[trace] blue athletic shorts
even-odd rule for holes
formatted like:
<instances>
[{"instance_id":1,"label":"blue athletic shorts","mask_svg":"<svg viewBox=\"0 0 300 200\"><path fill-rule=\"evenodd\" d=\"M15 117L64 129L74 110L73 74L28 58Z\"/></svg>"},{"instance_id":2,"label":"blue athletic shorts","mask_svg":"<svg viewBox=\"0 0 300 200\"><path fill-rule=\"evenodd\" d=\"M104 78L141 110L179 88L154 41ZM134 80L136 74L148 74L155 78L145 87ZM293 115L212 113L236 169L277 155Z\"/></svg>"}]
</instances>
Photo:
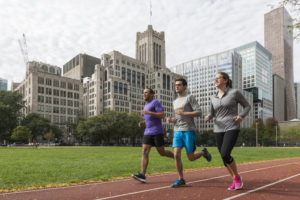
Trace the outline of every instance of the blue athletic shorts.
<instances>
[{"instance_id":1,"label":"blue athletic shorts","mask_svg":"<svg viewBox=\"0 0 300 200\"><path fill-rule=\"evenodd\" d=\"M173 148L178 147L185 147L187 153L191 153L195 151L196 147L196 135L195 131L174 131L173 144L172 146Z\"/></svg>"}]
</instances>

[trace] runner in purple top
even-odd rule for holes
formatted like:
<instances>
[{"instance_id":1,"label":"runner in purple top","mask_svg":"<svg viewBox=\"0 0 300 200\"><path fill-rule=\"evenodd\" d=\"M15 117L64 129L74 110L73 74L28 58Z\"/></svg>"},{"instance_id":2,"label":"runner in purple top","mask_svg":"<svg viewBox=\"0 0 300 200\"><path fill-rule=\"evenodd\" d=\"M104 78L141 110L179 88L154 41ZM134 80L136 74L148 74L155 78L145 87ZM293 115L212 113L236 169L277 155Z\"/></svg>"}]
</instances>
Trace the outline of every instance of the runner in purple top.
<instances>
[{"instance_id":1,"label":"runner in purple top","mask_svg":"<svg viewBox=\"0 0 300 200\"><path fill-rule=\"evenodd\" d=\"M154 95L154 91L150 88L146 88L143 93L143 97L146 102L144 108L141 112L145 120L137 124L141 127L146 126L143 139L143 148L142 153L141 168L142 172L131 176L145 184L146 180L146 176L145 175L148 164L149 158L149 154L152 146L155 146L159 154L163 156L169 157L174 159L174 155L173 152L164 149L164 140L163 129L161 119L165 118L163 108L160 103L157 99L153 99Z\"/></svg>"}]
</instances>

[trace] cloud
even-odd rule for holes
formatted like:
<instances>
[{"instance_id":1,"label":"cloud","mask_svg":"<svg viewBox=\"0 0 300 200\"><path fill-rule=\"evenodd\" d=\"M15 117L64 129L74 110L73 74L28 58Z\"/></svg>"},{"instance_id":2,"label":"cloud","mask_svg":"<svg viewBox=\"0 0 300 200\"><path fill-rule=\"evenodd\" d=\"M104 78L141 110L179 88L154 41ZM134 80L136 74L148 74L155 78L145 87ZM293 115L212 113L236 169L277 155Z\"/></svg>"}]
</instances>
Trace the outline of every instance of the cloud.
<instances>
[{"instance_id":1,"label":"cloud","mask_svg":"<svg viewBox=\"0 0 300 200\"><path fill-rule=\"evenodd\" d=\"M5 20L0 21L1 36L0 41L0 77L13 81L23 81L25 74L25 65L17 41L25 32L27 40L29 59L40 61L55 65L61 66L79 53L86 53L90 55L100 57L101 54L116 50L128 56L135 57L135 50L136 32L144 32L150 22L150 8L149 1L131 0L116 0L112 1L106 0L46 0L42 1L34 0L12 0L8 1L0 0L0 18ZM201 0L191 0L187 3L182 0L152 0L152 16L151 20L153 27L156 31L164 31L166 43L166 62L169 67L193 59L233 48L256 40L263 45L264 27L264 14L270 10L268 4L276 4L278 0L254 0L250 1L228 0L217 0L213 1ZM294 68L295 74L300 73L300 56L300 43L294 43ZM300 81L300 77L295 77L295 81Z\"/></svg>"}]
</instances>

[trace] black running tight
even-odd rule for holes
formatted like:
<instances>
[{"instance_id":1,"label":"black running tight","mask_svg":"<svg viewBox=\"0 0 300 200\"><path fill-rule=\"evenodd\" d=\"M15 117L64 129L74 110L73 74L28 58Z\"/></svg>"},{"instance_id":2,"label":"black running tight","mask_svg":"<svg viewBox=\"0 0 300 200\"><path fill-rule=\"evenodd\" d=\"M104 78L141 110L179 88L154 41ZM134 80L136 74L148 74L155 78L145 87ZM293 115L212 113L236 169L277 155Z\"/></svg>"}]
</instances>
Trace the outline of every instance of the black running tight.
<instances>
[{"instance_id":1,"label":"black running tight","mask_svg":"<svg viewBox=\"0 0 300 200\"><path fill-rule=\"evenodd\" d=\"M231 158L231 152L236 143L239 133L240 130L228 130L230 131L222 132L215 132L216 141L218 149L221 155L224 165L231 164L234 160L232 156Z\"/></svg>"}]
</instances>

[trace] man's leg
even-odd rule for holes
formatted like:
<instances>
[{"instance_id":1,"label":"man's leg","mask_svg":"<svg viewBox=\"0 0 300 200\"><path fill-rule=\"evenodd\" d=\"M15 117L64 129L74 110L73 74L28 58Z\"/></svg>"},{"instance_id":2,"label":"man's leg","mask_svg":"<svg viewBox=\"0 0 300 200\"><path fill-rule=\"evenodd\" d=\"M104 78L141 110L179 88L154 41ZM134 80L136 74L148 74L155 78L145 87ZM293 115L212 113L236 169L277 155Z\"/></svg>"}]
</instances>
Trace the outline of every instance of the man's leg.
<instances>
[{"instance_id":1,"label":"man's leg","mask_svg":"<svg viewBox=\"0 0 300 200\"><path fill-rule=\"evenodd\" d=\"M174 150L174 155L175 165L180 179L183 179L183 167L181 157L181 148L179 147L175 147Z\"/></svg>"},{"instance_id":2,"label":"man's leg","mask_svg":"<svg viewBox=\"0 0 300 200\"><path fill-rule=\"evenodd\" d=\"M194 161L198 159L204 155L205 153L202 151L198 152L194 152L190 153L187 152L187 156L190 161Z\"/></svg>"},{"instance_id":3,"label":"man's leg","mask_svg":"<svg viewBox=\"0 0 300 200\"><path fill-rule=\"evenodd\" d=\"M186 147L187 156L190 161L194 161L198 159L206 154L203 150L199 152L195 152L196 146L196 136L195 131L186 131L184 134L183 138L185 149ZM205 151L209 154L207 151L207 150Z\"/></svg>"},{"instance_id":4,"label":"man's leg","mask_svg":"<svg viewBox=\"0 0 300 200\"><path fill-rule=\"evenodd\" d=\"M165 156L170 158L174 158L174 156L173 152L169 151L170 150L165 150L164 145L164 136L163 134L159 134L154 136L154 141L156 148L158 152L161 156Z\"/></svg>"},{"instance_id":5,"label":"man's leg","mask_svg":"<svg viewBox=\"0 0 300 200\"><path fill-rule=\"evenodd\" d=\"M160 155L161 156L165 156L171 158L175 159L174 158L174 156L173 152L169 151L170 150L165 150L164 146L160 146L162 147L156 147L157 150Z\"/></svg>"},{"instance_id":6,"label":"man's leg","mask_svg":"<svg viewBox=\"0 0 300 200\"><path fill-rule=\"evenodd\" d=\"M141 172L137 174L133 174L132 177L137 180L143 183L146 183L146 176L145 176L149 160L149 154L152 146L148 144L143 144L142 148L142 152L141 167L142 172Z\"/></svg>"},{"instance_id":7,"label":"man's leg","mask_svg":"<svg viewBox=\"0 0 300 200\"><path fill-rule=\"evenodd\" d=\"M146 172L149 160L149 154L152 146L148 144L143 144L142 155L141 165L141 169L144 174L146 174Z\"/></svg>"}]
</instances>

